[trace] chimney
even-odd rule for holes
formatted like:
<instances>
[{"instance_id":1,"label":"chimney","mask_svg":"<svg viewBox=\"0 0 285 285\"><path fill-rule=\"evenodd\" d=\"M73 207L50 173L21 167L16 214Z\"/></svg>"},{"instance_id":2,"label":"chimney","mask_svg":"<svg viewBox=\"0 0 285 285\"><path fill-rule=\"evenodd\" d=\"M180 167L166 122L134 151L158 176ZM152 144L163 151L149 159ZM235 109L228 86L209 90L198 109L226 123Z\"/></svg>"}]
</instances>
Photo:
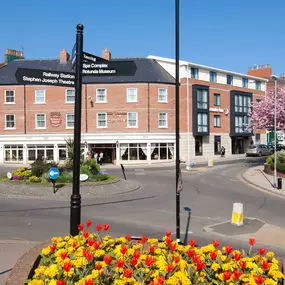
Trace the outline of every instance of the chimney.
<instances>
[{"instance_id":1,"label":"chimney","mask_svg":"<svg viewBox=\"0 0 285 285\"><path fill-rule=\"evenodd\" d=\"M111 54L108 48L105 48L102 52L102 58L104 58L104 59L109 61L110 59L111 61Z\"/></svg>"},{"instance_id":2,"label":"chimney","mask_svg":"<svg viewBox=\"0 0 285 285\"><path fill-rule=\"evenodd\" d=\"M280 76L280 78L284 80L285 79L284 72L282 72Z\"/></svg>"},{"instance_id":3,"label":"chimney","mask_svg":"<svg viewBox=\"0 0 285 285\"><path fill-rule=\"evenodd\" d=\"M60 63L67 63L68 59L69 61L70 56L68 52L67 53L66 49L62 49L60 53Z\"/></svg>"},{"instance_id":4,"label":"chimney","mask_svg":"<svg viewBox=\"0 0 285 285\"><path fill-rule=\"evenodd\" d=\"M8 63L16 59L24 59L23 53L21 51L9 49L7 47L4 55L4 62L7 63Z\"/></svg>"},{"instance_id":5,"label":"chimney","mask_svg":"<svg viewBox=\"0 0 285 285\"><path fill-rule=\"evenodd\" d=\"M272 70L270 64L265 64L267 65L256 65L248 69L248 73L247 74L251 76L259 77L264 78L270 78L270 77L272 74Z\"/></svg>"}]
</instances>

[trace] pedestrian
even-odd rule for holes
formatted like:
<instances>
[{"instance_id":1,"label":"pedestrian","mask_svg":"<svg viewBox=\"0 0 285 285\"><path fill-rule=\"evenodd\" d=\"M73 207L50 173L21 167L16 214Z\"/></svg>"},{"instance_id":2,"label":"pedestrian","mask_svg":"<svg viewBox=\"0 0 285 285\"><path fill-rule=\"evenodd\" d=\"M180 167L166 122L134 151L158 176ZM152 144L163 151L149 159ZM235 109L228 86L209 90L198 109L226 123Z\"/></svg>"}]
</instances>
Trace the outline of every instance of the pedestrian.
<instances>
[{"instance_id":1,"label":"pedestrian","mask_svg":"<svg viewBox=\"0 0 285 285\"><path fill-rule=\"evenodd\" d=\"M99 153L95 152L94 157L95 162L98 163L98 154Z\"/></svg>"},{"instance_id":2,"label":"pedestrian","mask_svg":"<svg viewBox=\"0 0 285 285\"><path fill-rule=\"evenodd\" d=\"M101 166L103 163L103 155L104 157L102 150L99 155L99 162Z\"/></svg>"},{"instance_id":3,"label":"pedestrian","mask_svg":"<svg viewBox=\"0 0 285 285\"><path fill-rule=\"evenodd\" d=\"M89 151L87 154L88 159L92 158L91 157L91 155Z\"/></svg>"},{"instance_id":4,"label":"pedestrian","mask_svg":"<svg viewBox=\"0 0 285 285\"><path fill-rule=\"evenodd\" d=\"M225 151L226 151L224 146L222 146L221 149L221 157L225 157Z\"/></svg>"}]
</instances>

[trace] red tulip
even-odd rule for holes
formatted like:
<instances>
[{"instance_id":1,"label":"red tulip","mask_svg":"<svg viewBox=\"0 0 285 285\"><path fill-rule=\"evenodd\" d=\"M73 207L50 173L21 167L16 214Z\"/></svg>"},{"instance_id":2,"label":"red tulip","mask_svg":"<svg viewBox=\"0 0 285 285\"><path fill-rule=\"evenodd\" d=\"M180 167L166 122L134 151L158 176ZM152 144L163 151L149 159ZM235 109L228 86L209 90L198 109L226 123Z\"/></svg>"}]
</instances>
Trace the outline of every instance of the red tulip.
<instances>
[{"instance_id":1,"label":"red tulip","mask_svg":"<svg viewBox=\"0 0 285 285\"><path fill-rule=\"evenodd\" d=\"M239 279L242 274L243 273L239 270L235 270L233 274L235 279Z\"/></svg>"},{"instance_id":2,"label":"red tulip","mask_svg":"<svg viewBox=\"0 0 285 285\"><path fill-rule=\"evenodd\" d=\"M90 233L87 231L86 230L83 234L83 236L87 239L89 237Z\"/></svg>"},{"instance_id":3,"label":"red tulip","mask_svg":"<svg viewBox=\"0 0 285 285\"><path fill-rule=\"evenodd\" d=\"M220 242L216 240L213 241L213 245L216 249L220 244Z\"/></svg>"},{"instance_id":4,"label":"red tulip","mask_svg":"<svg viewBox=\"0 0 285 285\"><path fill-rule=\"evenodd\" d=\"M245 269L246 267L246 261L240 261L240 263L239 263L242 269Z\"/></svg>"},{"instance_id":5,"label":"red tulip","mask_svg":"<svg viewBox=\"0 0 285 285\"><path fill-rule=\"evenodd\" d=\"M103 229L104 227L104 231L108 231L110 227L110 225L108 224L104 224Z\"/></svg>"},{"instance_id":6,"label":"red tulip","mask_svg":"<svg viewBox=\"0 0 285 285\"><path fill-rule=\"evenodd\" d=\"M263 255L264 254L266 250L263 248L259 248L258 251L260 255Z\"/></svg>"},{"instance_id":7,"label":"red tulip","mask_svg":"<svg viewBox=\"0 0 285 285\"><path fill-rule=\"evenodd\" d=\"M142 243L143 243L147 242L148 238L147 236L142 236L141 239Z\"/></svg>"},{"instance_id":8,"label":"red tulip","mask_svg":"<svg viewBox=\"0 0 285 285\"><path fill-rule=\"evenodd\" d=\"M65 281L63 279L59 279L61 280L56 281L56 285L65 285Z\"/></svg>"},{"instance_id":9,"label":"red tulip","mask_svg":"<svg viewBox=\"0 0 285 285\"><path fill-rule=\"evenodd\" d=\"M267 270L269 270L271 266L271 264L266 261L262 261L261 264L262 269Z\"/></svg>"},{"instance_id":10,"label":"red tulip","mask_svg":"<svg viewBox=\"0 0 285 285\"><path fill-rule=\"evenodd\" d=\"M149 249L150 253L154 253L155 251L155 247L151 245L150 244Z\"/></svg>"},{"instance_id":11,"label":"red tulip","mask_svg":"<svg viewBox=\"0 0 285 285\"><path fill-rule=\"evenodd\" d=\"M189 243L190 246L194 247L196 244L196 240L190 240Z\"/></svg>"},{"instance_id":12,"label":"red tulip","mask_svg":"<svg viewBox=\"0 0 285 285\"><path fill-rule=\"evenodd\" d=\"M89 227L92 225L92 221L91 220L87 220L86 222L86 226Z\"/></svg>"},{"instance_id":13,"label":"red tulip","mask_svg":"<svg viewBox=\"0 0 285 285\"><path fill-rule=\"evenodd\" d=\"M83 224L79 224L78 226L78 230L81 231L84 229L84 225Z\"/></svg>"},{"instance_id":14,"label":"red tulip","mask_svg":"<svg viewBox=\"0 0 285 285\"><path fill-rule=\"evenodd\" d=\"M103 230L102 229L102 225L98 224L96 226L96 230L99 231Z\"/></svg>"},{"instance_id":15,"label":"red tulip","mask_svg":"<svg viewBox=\"0 0 285 285\"><path fill-rule=\"evenodd\" d=\"M104 262L108 265L111 263L112 259L112 257L108 255L104 256Z\"/></svg>"},{"instance_id":16,"label":"red tulip","mask_svg":"<svg viewBox=\"0 0 285 285\"><path fill-rule=\"evenodd\" d=\"M101 244L99 243L101 242L94 241L94 242L93 246L95 250L98 250L99 249Z\"/></svg>"},{"instance_id":17,"label":"red tulip","mask_svg":"<svg viewBox=\"0 0 285 285\"><path fill-rule=\"evenodd\" d=\"M195 255L195 250L194 249L190 249L190 251L189 249L187 253L189 258L193 257L194 253Z\"/></svg>"},{"instance_id":18,"label":"red tulip","mask_svg":"<svg viewBox=\"0 0 285 285\"><path fill-rule=\"evenodd\" d=\"M131 239L131 237L132 236L129 235L125 236L125 239L128 241L132 240Z\"/></svg>"},{"instance_id":19,"label":"red tulip","mask_svg":"<svg viewBox=\"0 0 285 285\"><path fill-rule=\"evenodd\" d=\"M200 256L196 255L194 255L193 258L193 262L196 263L199 261L200 261Z\"/></svg>"},{"instance_id":20,"label":"red tulip","mask_svg":"<svg viewBox=\"0 0 285 285\"><path fill-rule=\"evenodd\" d=\"M77 244L75 240L72 245L74 248L77 247Z\"/></svg>"},{"instance_id":21,"label":"red tulip","mask_svg":"<svg viewBox=\"0 0 285 285\"><path fill-rule=\"evenodd\" d=\"M124 260L123 259L119 259L119 261L118 259L116 263L118 268L122 268L124 265Z\"/></svg>"},{"instance_id":22,"label":"red tulip","mask_svg":"<svg viewBox=\"0 0 285 285\"><path fill-rule=\"evenodd\" d=\"M133 255L134 257L138 259L140 256L140 252L137 250L136 250Z\"/></svg>"},{"instance_id":23,"label":"red tulip","mask_svg":"<svg viewBox=\"0 0 285 285\"><path fill-rule=\"evenodd\" d=\"M171 251L175 251L177 247L177 244L175 243L171 243L170 245L170 249Z\"/></svg>"},{"instance_id":24,"label":"red tulip","mask_svg":"<svg viewBox=\"0 0 285 285\"><path fill-rule=\"evenodd\" d=\"M164 276L161 276L161 275L157 277L157 284L159 285L163 284L165 279L164 280Z\"/></svg>"},{"instance_id":25,"label":"red tulip","mask_svg":"<svg viewBox=\"0 0 285 285\"><path fill-rule=\"evenodd\" d=\"M97 265L96 263L96 268L97 270L101 270L102 269L102 265L98 263Z\"/></svg>"},{"instance_id":26,"label":"red tulip","mask_svg":"<svg viewBox=\"0 0 285 285\"><path fill-rule=\"evenodd\" d=\"M225 249L227 254L230 254L232 252L233 248L234 247L228 246L226 246Z\"/></svg>"},{"instance_id":27,"label":"red tulip","mask_svg":"<svg viewBox=\"0 0 285 285\"><path fill-rule=\"evenodd\" d=\"M93 256L92 252L91 252L86 249L83 250L83 255L88 261L92 260Z\"/></svg>"},{"instance_id":28,"label":"red tulip","mask_svg":"<svg viewBox=\"0 0 285 285\"><path fill-rule=\"evenodd\" d=\"M65 262L63 266L63 270L67 272L69 272L72 267L72 265L70 261L66 262Z\"/></svg>"},{"instance_id":29,"label":"red tulip","mask_svg":"<svg viewBox=\"0 0 285 285\"><path fill-rule=\"evenodd\" d=\"M147 256L145 260L145 262L148 267L152 266L155 262L155 259L153 257L149 256Z\"/></svg>"},{"instance_id":30,"label":"red tulip","mask_svg":"<svg viewBox=\"0 0 285 285\"><path fill-rule=\"evenodd\" d=\"M88 239L88 242L87 242L90 247L92 247L95 241L91 239Z\"/></svg>"},{"instance_id":31,"label":"red tulip","mask_svg":"<svg viewBox=\"0 0 285 285\"><path fill-rule=\"evenodd\" d=\"M171 234L171 232L167 232L166 231L165 236L169 237Z\"/></svg>"},{"instance_id":32,"label":"red tulip","mask_svg":"<svg viewBox=\"0 0 285 285\"><path fill-rule=\"evenodd\" d=\"M213 251L211 251L210 254L211 259L214 259L212 260L216 259L217 255L217 252Z\"/></svg>"},{"instance_id":33,"label":"red tulip","mask_svg":"<svg viewBox=\"0 0 285 285\"><path fill-rule=\"evenodd\" d=\"M120 250L123 255L127 253L128 247L126 245L122 245Z\"/></svg>"},{"instance_id":34,"label":"red tulip","mask_svg":"<svg viewBox=\"0 0 285 285\"><path fill-rule=\"evenodd\" d=\"M50 249L52 253L54 253L56 249L56 244L52 244L54 245L50 246Z\"/></svg>"},{"instance_id":35,"label":"red tulip","mask_svg":"<svg viewBox=\"0 0 285 285\"><path fill-rule=\"evenodd\" d=\"M179 257L174 257L174 261L177 265L180 261L180 257L178 256Z\"/></svg>"},{"instance_id":36,"label":"red tulip","mask_svg":"<svg viewBox=\"0 0 285 285\"><path fill-rule=\"evenodd\" d=\"M61 252L60 256L63 260L67 257L68 253L66 251L62 251L64 252Z\"/></svg>"},{"instance_id":37,"label":"red tulip","mask_svg":"<svg viewBox=\"0 0 285 285\"><path fill-rule=\"evenodd\" d=\"M94 285L94 281L91 279L86 280L84 281L84 285Z\"/></svg>"},{"instance_id":38,"label":"red tulip","mask_svg":"<svg viewBox=\"0 0 285 285\"><path fill-rule=\"evenodd\" d=\"M172 243L172 238L168 237L165 239L165 243L169 245Z\"/></svg>"},{"instance_id":39,"label":"red tulip","mask_svg":"<svg viewBox=\"0 0 285 285\"><path fill-rule=\"evenodd\" d=\"M205 266L205 263L202 261L198 260L196 264L196 266L198 270L202 270Z\"/></svg>"},{"instance_id":40,"label":"red tulip","mask_svg":"<svg viewBox=\"0 0 285 285\"><path fill-rule=\"evenodd\" d=\"M173 266L171 264L167 264L167 272L169 273L173 271Z\"/></svg>"},{"instance_id":41,"label":"red tulip","mask_svg":"<svg viewBox=\"0 0 285 285\"><path fill-rule=\"evenodd\" d=\"M237 261L239 261L241 259L242 255L241 253L236 252L234 255L234 259Z\"/></svg>"},{"instance_id":42,"label":"red tulip","mask_svg":"<svg viewBox=\"0 0 285 285\"><path fill-rule=\"evenodd\" d=\"M256 284L262 284L264 281L263 277L258 275L256 276L254 276L254 280Z\"/></svg>"},{"instance_id":43,"label":"red tulip","mask_svg":"<svg viewBox=\"0 0 285 285\"><path fill-rule=\"evenodd\" d=\"M124 275L126 278L130 278L132 275L132 270L128 268L124 270Z\"/></svg>"},{"instance_id":44,"label":"red tulip","mask_svg":"<svg viewBox=\"0 0 285 285\"><path fill-rule=\"evenodd\" d=\"M256 240L254 238L250 238L249 240L249 244L252 246L255 244Z\"/></svg>"},{"instance_id":45,"label":"red tulip","mask_svg":"<svg viewBox=\"0 0 285 285\"><path fill-rule=\"evenodd\" d=\"M225 280L225 281L230 279L232 274L231 272L225 271L223 274L223 280Z\"/></svg>"}]
</instances>

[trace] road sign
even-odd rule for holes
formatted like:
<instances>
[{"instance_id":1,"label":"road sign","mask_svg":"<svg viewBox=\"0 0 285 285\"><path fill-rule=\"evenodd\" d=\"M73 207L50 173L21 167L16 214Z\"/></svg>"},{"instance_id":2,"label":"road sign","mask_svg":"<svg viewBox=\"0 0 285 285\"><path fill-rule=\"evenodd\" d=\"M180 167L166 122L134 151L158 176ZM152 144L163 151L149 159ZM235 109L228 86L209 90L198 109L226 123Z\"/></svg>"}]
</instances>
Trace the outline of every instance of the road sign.
<instances>
[{"instance_id":1,"label":"road sign","mask_svg":"<svg viewBox=\"0 0 285 285\"><path fill-rule=\"evenodd\" d=\"M59 170L56 168L51 168L50 170L49 168L48 174L49 178L54 180L55 178L56 180L59 176Z\"/></svg>"},{"instance_id":2,"label":"road sign","mask_svg":"<svg viewBox=\"0 0 285 285\"><path fill-rule=\"evenodd\" d=\"M71 72L65 72L48 70L28 69L22 68L18 68L15 75L18 82L18 83L28 85L44 85L61 86L74 87L75 85L75 74Z\"/></svg>"}]
</instances>

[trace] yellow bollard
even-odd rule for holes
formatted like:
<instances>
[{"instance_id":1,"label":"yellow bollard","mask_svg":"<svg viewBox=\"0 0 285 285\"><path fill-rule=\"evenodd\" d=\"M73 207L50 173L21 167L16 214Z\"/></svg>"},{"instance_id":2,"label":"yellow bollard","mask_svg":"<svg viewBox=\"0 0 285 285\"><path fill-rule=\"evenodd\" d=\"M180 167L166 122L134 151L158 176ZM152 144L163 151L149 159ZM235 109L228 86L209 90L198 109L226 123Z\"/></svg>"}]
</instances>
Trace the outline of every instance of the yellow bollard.
<instances>
[{"instance_id":1,"label":"yellow bollard","mask_svg":"<svg viewBox=\"0 0 285 285\"><path fill-rule=\"evenodd\" d=\"M214 163L214 161L210 159L208 161L208 165L209 167L213 167Z\"/></svg>"},{"instance_id":2,"label":"yellow bollard","mask_svg":"<svg viewBox=\"0 0 285 285\"><path fill-rule=\"evenodd\" d=\"M243 204L239 203L235 203L233 204L233 208L232 215L231 224L237 226L242 226L243 224Z\"/></svg>"}]
</instances>

